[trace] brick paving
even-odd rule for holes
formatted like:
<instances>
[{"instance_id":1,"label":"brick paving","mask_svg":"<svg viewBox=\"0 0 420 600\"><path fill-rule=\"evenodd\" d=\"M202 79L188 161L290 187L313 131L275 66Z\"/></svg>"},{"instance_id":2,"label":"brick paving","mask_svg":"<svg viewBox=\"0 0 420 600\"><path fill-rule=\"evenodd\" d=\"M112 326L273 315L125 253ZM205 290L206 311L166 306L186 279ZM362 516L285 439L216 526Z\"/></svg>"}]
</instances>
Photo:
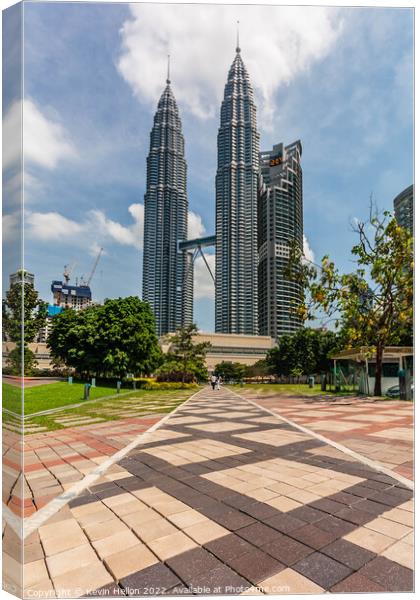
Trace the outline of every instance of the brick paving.
<instances>
[{"instance_id":1,"label":"brick paving","mask_svg":"<svg viewBox=\"0 0 420 600\"><path fill-rule=\"evenodd\" d=\"M356 397L295 397L281 396L274 393L260 393L251 389L240 391L246 397L292 421L343 445L409 479L414 480L414 403L394 400L378 400Z\"/></svg>"},{"instance_id":2,"label":"brick paving","mask_svg":"<svg viewBox=\"0 0 420 600\"><path fill-rule=\"evenodd\" d=\"M53 499L65 491L104 461L132 441L135 437L148 429L162 418L161 413L142 417L108 421L26 436L24 444L20 435L5 429L3 433L3 501L16 515L28 517L35 513ZM124 469L116 465L106 472L105 479L109 480L127 475ZM24 465L24 477L22 481L21 472L22 454ZM19 450L23 444L23 453Z\"/></svg>"},{"instance_id":3,"label":"brick paving","mask_svg":"<svg viewBox=\"0 0 420 600\"><path fill-rule=\"evenodd\" d=\"M54 430L50 431L37 423L37 417L25 419L24 428L25 434L23 443L21 435L22 422L4 413L3 418L3 501L15 515L29 517L56 497L66 491L105 460L127 445L139 435L148 429L179 404L190 392L181 391L171 396L153 393L127 395L108 400L99 399L76 408L67 407L43 417ZM110 479L124 476L125 471L117 466L107 473L106 478ZM22 472L22 460L24 464L24 477L20 476Z\"/></svg>"},{"instance_id":4,"label":"brick paving","mask_svg":"<svg viewBox=\"0 0 420 600\"><path fill-rule=\"evenodd\" d=\"M228 390L214 391L206 388L185 404L162 427L149 434L147 442L133 450L115 466L125 472L112 480L103 479L84 491L25 539L25 576L26 596L35 589L60 596L79 597L101 593L130 596L172 594L303 593L381 591L411 591L413 587L413 493L393 478L380 473L283 422ZM13 574L17 537L7 525L4 534L7 566Z\"/></svg>"}]
</instances>

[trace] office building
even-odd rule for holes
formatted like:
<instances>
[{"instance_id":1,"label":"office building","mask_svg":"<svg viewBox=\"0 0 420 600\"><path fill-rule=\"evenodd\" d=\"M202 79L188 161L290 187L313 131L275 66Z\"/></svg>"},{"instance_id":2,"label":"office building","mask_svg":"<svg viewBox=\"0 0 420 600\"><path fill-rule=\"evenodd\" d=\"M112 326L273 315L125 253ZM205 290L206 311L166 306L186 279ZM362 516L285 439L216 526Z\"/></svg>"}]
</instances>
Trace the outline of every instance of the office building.
<instances>
[{"instance_id":1,"label":"office building","mask_svg":"<svg viewBox=\"0 0 420 600\"><path fill-rule=\"evenodd\" d=\"M288 279L284 270L288 266L290 245L294 241L303 249L303 214L301 157L302 151L301 142L297 141L289 145L276 144L271 151L260 153L260 180L258 204L258 250L259 254L258 277L259 299L259 333L276 339L283 334L291 334L303 325L297 311L303 299L303 291L301 285Z\"/></svg>"},{"instance_id":2,"label":"office building","mask_svg":"<svg viewBox=\"0 0 420 600\"><path fill-rule=\"evenodd\" d=\"M273 348L274 342L272 338L268 336L263 336L232 334L213 333L199 332L193 339L193 343L196 344L207 342L211 344L205 358L205 362L209 372L213 371L216 365L222 362L232 362L250 366L261 360L265 359L268 351ZM161 338L160 343L163 352L166 353L172 349L171 344L167 339Z\"/></svg>"},{"instance_id":3,"label":"office building","mask_svg":"<svg viewBox=\"0 0 420 600\"><path fill-rule=\"evenodd\" d=\"M254 335L258 333L258 294L257 207L259 157L259 135L257 130L256 111L250 79L241 56L241 52L238 44L235 57L229 71L220 113L220 124L217 143L216 206L216 319L215 328L218 333L247 334Z\"/></svg>"},{"instance_id":4,"label":"office building","mask_svg":"<svg viewBox=\"0 0 420 600\"><path fill-rule=\"evenodd\" d=\"M168 72L167 84L159 100L150 137L150 149L147 161L147 186L144 200L145 214L143 261L143 299L149 303L154 313L158 335L165 334L192 322L193 300L193 270L190 253L179 251L179 242L187 240L188 203L186 189L187 167L184 154L184 140L178 108L171 86Z\"/></svg>"},{"instance_id":5,"label":"office building","mask_svg":"<svg viewBox=\"0 0 420 600\"><path fill-rule=\"evenodd\" d=\"M394 202L393 200L394 206L395 218L400 225L408 229L413 236L414 223L413 218L414 189L413 185L411 185L408 187L395 197Z\"/></svg>"}]
</instances>

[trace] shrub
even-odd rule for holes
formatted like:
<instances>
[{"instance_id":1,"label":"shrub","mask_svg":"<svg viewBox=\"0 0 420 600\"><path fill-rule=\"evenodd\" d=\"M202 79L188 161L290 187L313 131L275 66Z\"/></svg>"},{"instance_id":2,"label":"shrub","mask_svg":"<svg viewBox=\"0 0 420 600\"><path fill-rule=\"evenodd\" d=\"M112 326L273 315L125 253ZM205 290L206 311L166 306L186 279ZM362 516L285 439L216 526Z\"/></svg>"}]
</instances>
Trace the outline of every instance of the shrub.
<instances>
[{"instance_id":1,"label":"shrub","mask_svg":"<svg viewBox=\"0 0 420 600\"><path fill-rule=\"evenodd\" d=\"M163 381L165 382L156 382L152 381L144 385L142 389L149 390L165 390L169 389L173 390L182 389L194 389L200 387L195 383L171 382Z\"/></svg>"},{"instance_id":2,"label":"shrub","mask_svg":"<svg viewBox=\"0 0 420 600\"><path fill-rule=\"evenodd\" d=\"M144 388L147 384L152 383L156 380L153 378L139 377L141 378L132 378L125 380L129 383L135 382L137 388Z\"/></svg>"},{"instance_id":3,"label":"shrub","mask_svg":"<svg viewBox=\"0 0 420 600\"><path fill-rule=\"evenodd\" d=\"M43 368L34 368L31 376L42 377L67 377L73 374L72 369L62 368L49 368L51 369Z\"/></svg>"},{"instance_id":4,"label":"shrub","mask_svg":"<svg viewBox=\"0 0 420 600\"><path fill-rule=\"evenodd\" d=\"M186 372L175 370L160 372L157 374L156 381L159 382L175 382L194 383L194 374L188 371Z\"/></svg>"}]
</instances>

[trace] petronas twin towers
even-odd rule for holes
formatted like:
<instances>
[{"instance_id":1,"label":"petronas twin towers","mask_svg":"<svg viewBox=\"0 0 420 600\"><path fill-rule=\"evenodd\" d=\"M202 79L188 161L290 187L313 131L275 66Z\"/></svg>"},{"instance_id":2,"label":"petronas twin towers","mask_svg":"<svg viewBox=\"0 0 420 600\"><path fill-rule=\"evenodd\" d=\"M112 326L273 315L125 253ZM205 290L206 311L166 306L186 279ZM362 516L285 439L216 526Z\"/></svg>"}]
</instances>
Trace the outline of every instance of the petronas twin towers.
<instances>
[{"instance_id":1,"label":"petronas twin towers","mask_svg":"<svg viewBox=\"0 0 420 600\"><path fill-rule=\"evenodd\" d=\"M235 57L229 71L220 113L220 124L217 141L218 155L216 179L216 264L215 283L216 289L215 326L216 332L255 335L259 333L258 249L260 242L258 228L258 199L260 184L260 171L259 134L257 130L256 111L251 84L238 44ZM193 259L186 243L188 224L188 203L186 189L186 163L184 155L184 140L177 106L171 87L168 73L167 85L159 101L150 138L150 150L147 161L147 190L145 196L145 215L143 269L143 297L151 306L156 319L158 335L163 335L191 322L193 318Z\"/></svg>"},{"instance_id":2,"label":"petronas twin towers","mask_svg":"<svg viewBox=\"0 0 420 600\"><path fill-rule=\"evenodd\" d=\"M143 266L143 299L149 303L155 316L158 336L173 331L180 326L192 322L193 300L193 284L192 271L189 267L190 254L179 251L179 241L187 240L188 206L186 187L187 167L184 152L184 139L177 104L171 88L169 74L166 85L159 101L150 138L150 150L147 160L147 189L144 202L145 210Z\"/></svg>"},{"instance_id":3,"label":"petronas twin towers","mask_svg":"<svg viewBox=\"0 0 420 600\"><path fill-rule=\"evenodd\" d=\"M221 117L218 135L218 161L216 179L216 331L243 334L258 334L258 290L257 205L259 154L259 135L257 131L256 112L251 84L238 47L236 47L236 55L229 72L221 108Z\"/></svg>"}]
</instances>

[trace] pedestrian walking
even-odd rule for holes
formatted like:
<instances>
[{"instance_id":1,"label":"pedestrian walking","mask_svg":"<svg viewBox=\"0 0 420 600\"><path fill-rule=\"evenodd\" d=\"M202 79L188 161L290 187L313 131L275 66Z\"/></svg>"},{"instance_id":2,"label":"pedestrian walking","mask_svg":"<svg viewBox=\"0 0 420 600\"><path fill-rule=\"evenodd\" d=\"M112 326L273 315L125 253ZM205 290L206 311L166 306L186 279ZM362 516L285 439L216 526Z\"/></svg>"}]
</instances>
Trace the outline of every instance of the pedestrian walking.
<instances>
[{"instance_id":1,"label":"pedestrian walking","mask_svg":"<svg viewBox=\"0 0 420 600\"><path fill-rule=\"evenodd\" d=\"M217 376L216 383L217 390L220 390L221 380L220 376Z\"/></svg>"},{"instance_id":2,"label":"pedestrian walking","mask_svg":"<svg viewBox=\"0 0 420 600\"><path fill-rule=\"evenodd\" d=\"M213 390L214 390L216 385L217 379L216 375L214 374L213 373L210 379L210 382Z\"/></svg>"}]
</instances>

